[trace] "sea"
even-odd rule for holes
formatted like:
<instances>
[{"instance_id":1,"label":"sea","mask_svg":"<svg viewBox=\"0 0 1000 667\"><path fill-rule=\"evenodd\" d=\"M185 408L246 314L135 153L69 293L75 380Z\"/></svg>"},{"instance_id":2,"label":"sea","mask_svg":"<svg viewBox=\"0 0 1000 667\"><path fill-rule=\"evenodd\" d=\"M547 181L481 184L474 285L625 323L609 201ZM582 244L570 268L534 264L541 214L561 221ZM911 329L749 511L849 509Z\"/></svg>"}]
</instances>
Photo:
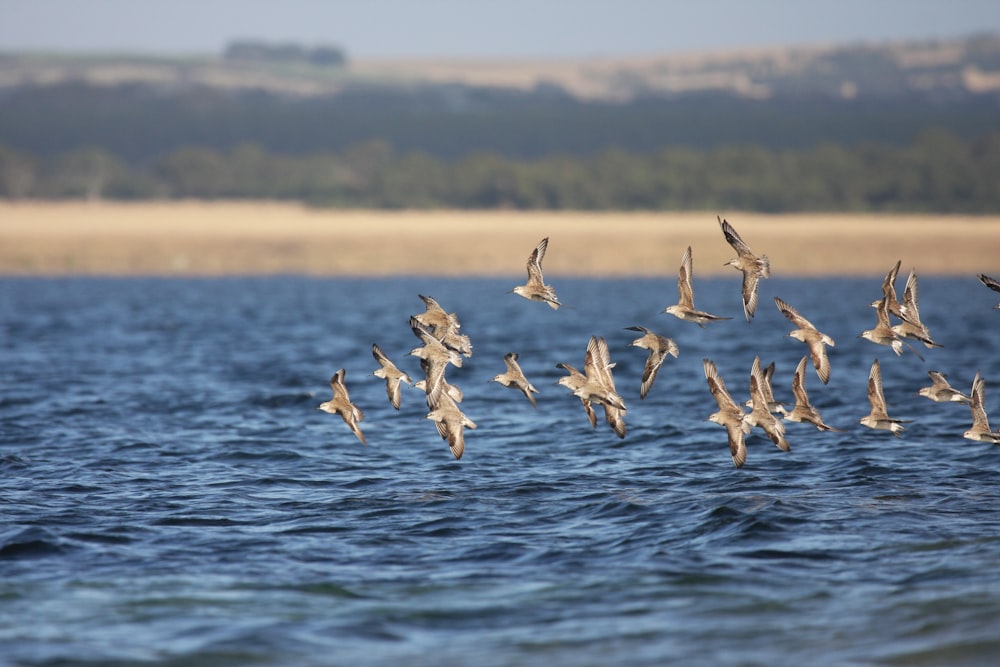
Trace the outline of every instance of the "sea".
<instances>
[{"instance_id":1,"label":"sea","mask_svg":"<svg viewBox=\"0 0 1000 667\"><path fill-rule=\"evenodd\" d=\"M1000 314L996 297L973 276L920 276L920 314L940 349L916 344L899 355L857 336L873 325L883 277L764 279L754 321L743 316L739 273L694 279L697 307L730 318L701 328L661 312L678 298L675 279L548 278L566 306L556 311L508 292L524 277L351 279L296 276L207 278L3 278L0 290L0 664L22 666L511 665L1000 665L1000 447L962 438L972 419L962 403L935 403L916 394L936 369L967 393L977 371L986 379L985 406L1000 426ZM745 468L734 467L723 427L705 420L717 407L704 379L703 359L712 359L737 401L747 400L752 359L775 364L775 399L792 404L791 374L808 347L786 335L793 328L772 303L778 295L836 340L827 386L808 365L805 387L825 420L843 432L822 432L808 424L787 423L787 454L754 429ZM474 354L446 377L465 392L461 408L479 428L466 430L466 454L456 461L430 420L422 391L404 385L400 410L391 407L370 348L376 342L403 370L420 377L408 317L423 310L422 293L458 315ZM579 400L558 383L563 362L581 369L590 336L607 339L629 432L620 440L601 417L592 429ZM630 346L639 324L677 341L680 357L667 359L646 399L638 394L647 351ZM910 421L901 435L864 428L869 368L879 358L890 416ZM364 412L364 446L339 417L316 409L330 397L329 377L344 367L351 398ZM538 392L536 409L521 393L491 381L512 350Z\"/></svg>"}]
</instances>

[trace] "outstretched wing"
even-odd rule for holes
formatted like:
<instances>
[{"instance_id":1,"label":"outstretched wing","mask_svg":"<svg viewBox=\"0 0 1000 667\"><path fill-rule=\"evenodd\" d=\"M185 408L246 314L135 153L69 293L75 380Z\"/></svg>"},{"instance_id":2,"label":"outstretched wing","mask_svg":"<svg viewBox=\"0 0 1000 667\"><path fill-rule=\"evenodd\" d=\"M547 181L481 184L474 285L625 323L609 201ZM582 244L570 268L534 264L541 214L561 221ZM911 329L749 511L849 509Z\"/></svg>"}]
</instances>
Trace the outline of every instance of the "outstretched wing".
<instances>
[{"instance_id":1,"label":"outstretched wing","mask_svg":"<svg viewBox=\"0 0 1000 667\"><path fill-rule=\"evenodd\" d=\"M541 263L544 257L549 239L545 236L538 244L529 257L526 265L528 276L528 283L535 282L539 284L544 284Z\"/></svg>"},{"instance_id":2,"label":"outstretched wing","mask_svg":"<svg viewBox=\"0 0 1000 667\"><path fill-rule=\"evenodd\" d=\"M729 222L717 216L720 225L726 239L729 244L740 256L753 255L748 245L742 239Z\"/></svg>"},{"instance_id":3,"label":"outstretched wing","mask_svg":"<svg viewBox=\"0 0 1000 667\"><path fill-rule=\"evenodd\" d=\"M883 418L888 418L885 398L884 397L882 380L879 361L876 357L870 371L868 386L868 398L872 409L871 411L873 416L879 416Z\"/></svg>"},{"instance_id":4,"label":"outstretched wing","mask_svg":"<svg viewBox=\"0 0 1000 667\"><path fill-rule=\"evenodd\" d=\"M983 284L989 288L994 291L1000 292L1000 282L984 274L980 274L978 277Z\"/></svg>"},{"instance_id":5,"label":"outstretched wing","mask_svg":"<svg viewBox=\"0 0 1000 667\"><path fill-rule=\"evenodd\" d=\"M679 270L678 279L679 305L690 309L694 309L694 302L692 278L693 270L692 249L689 245L682 258L682 262Z\"/></svg>"}]
</instances>

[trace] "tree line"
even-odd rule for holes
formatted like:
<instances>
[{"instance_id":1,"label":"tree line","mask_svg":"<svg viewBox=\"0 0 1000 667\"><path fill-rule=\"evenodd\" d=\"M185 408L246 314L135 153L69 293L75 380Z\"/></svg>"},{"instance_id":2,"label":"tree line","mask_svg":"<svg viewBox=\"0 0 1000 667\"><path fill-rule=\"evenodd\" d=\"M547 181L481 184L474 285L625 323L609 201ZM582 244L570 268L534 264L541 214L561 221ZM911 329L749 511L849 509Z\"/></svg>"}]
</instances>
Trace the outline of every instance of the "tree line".
<instances>
[{"instance_id":1,"label":"tree line","mask_svg":"<svg viewBox=\"0 0 1000 667\"><path fill-rule=\"evenodd\" d=\"M603 210L648 210L735 209L768 212L799 211L902 211L956 213L1000 213L1000 132L967 139L943 130L927 130L905 147L870 143L848 146L827 143L804 149L775 149L754 145L734 145L705 150L670 148L648 154L612 149L586 156L552 155L535 159L512 158L493 153L479 153L451 159L418 152L397 152L385 141L370 141L341 151L302 155L275 154L249 143L226 149L191 147L177 149L145 164L135 165L103 148L84 148L44 157L0 145L0 196L9 199L263 199L296 200L319 206L390 208L492 208Z\"/></svg>"},{"instance_id":2,"label":"tree line","mask_svg":"<svg viewBox=\"0 0 1000 667\"><path fill-rule=\"evenodd\" d=\"M350 82L337 95L313 96L283 95L256 89L231 90L200 85L161 86L142 84L99 86L75 81L52 85L25 85L0 90L0 144L44 158L85 146L100 146L128 163L144 165L189 145L225 151L245 143L255 145L268 154L295 156L344 152L373 140L386 140L398 154L419 153L451 162L481 152L518 160L536 161L551 155L590 157L614 147L629 153L651 153L677 148L707 151L749 143L773 150L813 148L823 142L852 146L870 142L896 146L910 146L924 129L940 127L965 140L1000 131L1000 97L984 95L939 99L912 95L854 100L790 94L772 99L749 99L723 94L693 94L669 98L650 95L623 102L580 100L551 85L525 90L449 84L403 85Z\"/></svg>"}]
</instances>

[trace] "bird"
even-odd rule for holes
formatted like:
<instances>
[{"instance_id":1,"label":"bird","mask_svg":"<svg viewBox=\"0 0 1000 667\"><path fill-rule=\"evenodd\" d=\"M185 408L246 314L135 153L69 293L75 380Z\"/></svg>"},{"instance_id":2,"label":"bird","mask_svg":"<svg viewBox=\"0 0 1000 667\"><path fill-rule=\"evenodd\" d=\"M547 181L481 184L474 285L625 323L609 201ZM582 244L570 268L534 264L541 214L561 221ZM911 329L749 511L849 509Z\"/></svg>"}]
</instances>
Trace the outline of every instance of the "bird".
<instances>
[{"instance_id":1,"label":"bird","mask_svg":"<svg viewBox=\"0 0 1000 667\"><path fill-rule=\"evenodd\" d=\"M756 256L728 221L716 216L728 243L737 252L737 256L724 264L724 266L732 266L743 273L742 288L743 309L747 320L749 323L754 316L758 300L758 285L761 278L770 278L770 268L769 261L766 255Z\"/></svg>"},{"instance_id":2,"label":"bird","mask_svg":"<svg viewBox=\"0 0 1000 667\"><path fill-rule=\"evenodd\" d=\"M605 420L619 438L625 438L627 432L627 428L624 419L626 411L609 404L602 404L605 415Z\"/></svg>"},{"instance_id":3,"label":"bird","mask_svg":"<svg viewBox=\"0 0 1000 667\"><path fill-rule=\"evenodd\" d=\"M928 328L920 321L918 301L918 281L915 271L911 270L905 285L903 299L900 305L901 311L904 317L900 323L891 328L900 338L913 338L922 342L927 348L944 347L932 340Z\"/></svg>"},{"instance_id":4,"label":"bird","mask_svg":"<svg viewBox=\"0 0 1000 667\"><path fill-rule=\"evenodd\" d=\"M785 335L807 344L809 348L812 361L819 379L826 385L829 381L831 369L825 346L835 347L835 341L829 336L821 332L808 320L804 317L793 307L778 297L774 297L774 301L780 312L798 328Z\"/></svg>"},{"instance_id":5,"label":"bird","mask_svg":"<svg viewBox=\"0 0 1000 667\"><path fill-rule=\"evenodd\" d=\"M575 394L587 381L586 375L579 371L570 364L560 363L555 366L567 371L569 374L558 379L557 384L565 387ZM580 397L580 400L586 412L589 421L592 427L596 428L597 424L597 417L590 400Z\"/></svg>"},{"instance_id":6,"label":"bird","mask_svg":"<svg viewBox=\"0 0 1000 667\"><path fill-rule=\"evenodd\" d=\"M412 386L413 381L408 374L402 371L386 356L378 345L373 342L372 347L372 354L380 366L371 374L385 380L387 395L391 404L396 410L400 410L401 398L400 386L403 381Z\"/></svg>"},{"instance_id":7,"label":"bird","mask_svg":"<svg viewBox=\"0 0 1000 667\"><path fill-rule=\"evenodd\" d=\"M984 274L979 274L979 280L987 287L996 292L1000 292L1000 282ZM999 304L993 308L1000 309L1000 304Z\"/></svg>"},{"instance_id":8,"label":"bird","mask_svg":"<svg viewBox=\"0 0 1000 667\"><path fill-rule=\"evenodd\" d=\"M420 347L415 348L408 354L433 363L449 363L457 367L462 367L462 356L454 350L447 347L413 316L411 316L409 322L412 331L424 344Z\"/></svg>"},{"instance_id":9,"label":"bird","mask_svg":"<svg viewBox=\"0 0 1000 667\"><path fill-rule=\"evenodd\" d=\"M606 421L619 438L624 438L627 432L624 416L627 409L623 400L616 389L611 369L616 365L610 361L610 355L605 338L592 336L588 344L584 367L587 382L575 392L581 399L585 397L589 400L603 406Z\"/></svg>"},{"instance_id":10,"label":"bird","mask_svg":"<svg viewBox=\"0 0 1000 667\"><path fill-rule=\"evenodd\" d=\"M413 315L412 318L424 326L430 333L447 347L467 357L472 357L472 346L469 337L459 333L461 326L456 313L449 313L432 297L418 294L419 298L425 303L426 308L425 312Z\"/></svg>"},{"instance_id":11,"label":"bird","mask_svg":"<svg viewBox=\"0 0 1000 667\"><path fill-rule=\"evenodd\" d=\"M679 299L677 304L668 306L662 312L671 314L682 320L696 323L703 329L707 322L732 319L733 318L713 315L709 313L695 309L692 280L693 263L692 258L692 249L689 245L682 257L682 261L678 275L678 285Z\"/></svg>"},{"instance_id":12,"label":"bird","mask_svg":"<svg viewBox=\"0 0 1000 667\"><path fill-rule=\"evenodd\" d=\"M424 379L415 383L414 387L424 391L426 403L431 409L437 404L440 394L445 393L456 402L462 402L464 394L460 388L449 383L444 375L448 366L447 362L439 358L422 359L420 363L425 375Z\"/></svg>"},{"instance_id":13,"label":"bird","mask_svg":"<svg viewBox=\"0 0 1000 667\"><path fill-rule=\"evenodd\" d=\"M750 427L759 426L778 448L787 452L791 449L784 435L785 429L783 423L771 412L771 403L767 395L768 391L764 387L769 383L761 367L759 357L754 358L751 370L750 383L751 411L747 415L744 421Z\"/></svg>"},{"instance_id":14,"label":"bird","mask_svg":"<svg viewBox=\"0 0 1000 667\"><path fill-rule=\"evenodd\" d=\"M621 410L627 409L621 396L617 393L611 369L615 366L610 360L610 356L607 344L604 337L591 336L585 357L584 370L586 382L574 392L578 397L587 399L593 403L610 405Z\"/></svg>"},{"instance_id":15,"label":"bird","mask_svg":"<svg viewBox=\"0 0 1000 667\"><path fill-rule=\"evenodd\" d=\"M455 459L460 459L464 453L465 447L464 428L476 429L477 425L464 414L447 394L441 394L437 403L427 415L426 418L435 422L442 439L447 439L449 447Z\"/></svg>"},{"instance_id":16,"label":"bird","mask_svg":"<svg viewBox=\"0 0 1000 667\"><path fill-rule=\"evenodd\" d=\"M504 361L507 369L505 373L497 375L491 380L507 387L519 390L526 396L533 406L537 408L536 400L531 393L539 393L537 389L528 381L518 362L519 355L515 352L508 352L504 357Z\"/></svg>"},{"instance_id":17,"label":"bird","mask_svg":"<svg viewBox=\"0 0 1000 667\"><path fill-rule=\"evenodd\" d=\"M747 451L745 441L746 430L744 422L746 414L743 408L734 401L726 388L723 378L719 375L715 363L705 357L703 361L704 372L709 389L718 404L719 410L709 415L707 420L726 427L730 451L734 465L738 468L742 468L746 461Z\"/></svg>"},{"instance_id":18,"label":"bird","mask_svg":"<svg viewBox=\"0 0 1000 667\"><path fill-rule=\"evenodd\" d=\"M457 403L461 403L464 397L464 392L458 387L449 383L444 378L439 379L441 389L440 390L448 395ZM414 387L423 391L427 394L427 380L425 379L414 382Z\"/></svg>"},{"instance_id":19,"label":"bird","mask_svg":"<svg viewBox=\"0 0 1000 667\"><path fill-rule=\"evenodd\" d=\"M969 403L971 399L967 396L951 386L946 377L943 373L932 370L927 373L932 381L932 386L920 388L917 395L925 397L935 402L958 402Z\"/></svg>"},{"instance_id":20,"label":"bird","mask_svg":"<svg viewBox=\"0 0 1000 667\"><path fill-rule=\"evenodd\" d=\"M973 422L972 426L963 434L964 438L976 441L987 442L1000 445L1000 431L991 431L984 405L985 382L978 372L973 382L969 404Z\"/></svg>"},{"instance_id":21,"label":"bird","mask_svg":"<svg viewBox=\"0 0 1000 667\"><path fill-rule=\"evenodd\" d=\"M363 444L368 444L358 424L365 419L363 411L351 402L345 383L345 369L341 368L331 377L330 384L333 394L331 399L318 405L318 409L331 414L340 414L343 420Z\"/></svg>"},{"instance_id":22,"label":"bird","mask_svg":"<svg viewBox=\"0 0 1000 667\"><path fill-rule=\"evenodd\" d=\"M877 308L880 302L885 302L889 314L894 316L901 320L907 319L900 303L897 298L897 294L895 290L895 283L901 264L901 260L897 260L896 264L889 271L883 281L882 286L882 298L878 300L872 301L871 306Z\"/></svg>"},{"instance_id":23,"label":"bird","mask_svg":"<svg viewBox=\"0 0 1000 667\"><path fill-rule=\"evenodd\" d=\"M538 244L529 256L526 267L528 276L526 284L514 287L511 292L530 300L547 303L551 308L557 310L563 304L559 301L553 288L545 284L541 266L547 247L549 238L545 237Z\"/></svg>"},{"instance_id":24,"label":"bird","mask_svg":"<svg viewBox=\"0 0 1000 667\"><path fill-rule=\"evenodd\" d=\"M818 430L827 431L844 432L840 429L832 427L824 423L817 409L811 405L805 386L805 369L808 357L803 356L797 366L792 380L792 390L795 397L795 407L790 411L783 412L784 418L789 421L813 424Z\"/></svg>"},{"instance_id":25,"label":"bird","mask_svg":"<svg viewBox=\"0 0 1000 667\"><path fill-rule=\"evenodd\" d=\"M641 332L645 335L631 342L630 346L640 347L649 350L641 381L640 392L640 398L644 400L655 381L658 372L668 354L677 359L680 350L673 340L655 333L641 326L632 326L625 329Z\"/></svg>"},{"instance_id":26,"label":"bird","mask_svg":"<svg viewBox=\"0 0 1000 667\"><path fill-rule=\"evenodd\" d=\"M860 419L859 423L869 428L877 430L890 430L897 438L906 427L902 425L911 421L891 418L887 415L886 401L884 396L882 379L879 361L876 357L871 367L869 376L867 394L871 409L869 414Z\"/></svg>"},{"instance_id":27,"label":"bird","mask_svg":"<svg viewBox=\"0 0 1000 667\"><path fill-rule=\"evenodd\" d=\"M761 393L763 394L764 402L767 406L769 411L776 414L784 414L785 409L783 404L774 399L772 381L775 371L775 363L771 362L768 366L762 369L762 376L764 381L760 383ZM753 396L743 404L747 407L753 407Z\"/></svg>"},{"instance_id":28,"label":"bird","mask_svg":"<svg viewBox=\"0 0 1000 667\"><path fill-rule=\"evenodd\" d=\"M425 303L425 312L414 315L412 317L425 326L432 330L443 329L460 329L461 325L456 314L447 312L434 298L426 295L418 294L418 297Z\"/></svg>"},{"instance_id":29,"label":"bird","mask_svg":"<svg viewBox=\"0 0 1000 667\"><path fill-rule=\"evenodd\" d=\"M889 323L888 301L885 297L877 303L877 321L876 326L872 329L864 331L858 336L876 344L889 346L897 356L901 355L903 347L903 342L898 335L891 327Z\"/></svg>"}]
</instances>

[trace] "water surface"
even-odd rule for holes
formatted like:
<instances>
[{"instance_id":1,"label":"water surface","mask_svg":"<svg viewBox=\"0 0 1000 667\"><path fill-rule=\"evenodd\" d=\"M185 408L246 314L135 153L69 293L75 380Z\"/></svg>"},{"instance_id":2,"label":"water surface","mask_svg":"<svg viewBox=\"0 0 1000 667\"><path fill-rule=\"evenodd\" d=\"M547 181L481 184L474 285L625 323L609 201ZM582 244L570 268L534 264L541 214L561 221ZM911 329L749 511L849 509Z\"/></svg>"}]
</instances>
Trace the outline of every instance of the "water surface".
<instances>
[{"instance_id":1,"label":"water surface","mask_svg":"<svg viewBox=\"0 0 1000 667\"><path fill-rule=\"evenodd\" d=\"M677 299L673 280L552 280L567 308L556 311L507 293L510 280L244 278L216 279L0 279L0 473L0 660L12 665L310 665L347 664L607 665L991 664L1000 653L1000 448L962 439L971 421L967 407L915 397L931 369L943 371L964 390L979 369L987 380L986 403L1000 424L1000 361L994 296L974 278L921 278L922 317L945 348L900 356L856 337L873 323L882 278L764 281L756 321L743 321L737 275L696 281L698 307L735 319L702 329L658 312ZM771 302L777 294L836 339L829 386L808 369L807 388L826 421L845 433L821 433L810 425L788 424L792 453L781 453L759 431L750 437L747 467L733 468L723 428L704 420L716 408L702 375L702 358L713 358L733 393L744 400L753 356L777 363L776 398L791 401L790 376L807 347L783 335L791 328ZM467 433L466 455L456 462L439 438L419 392L404 387L402 410L391 409L369 349L375 341L405 370L418 373L407 316L423 310L418 294L430 294L460 317L475 354L447 377L467 394L462 408L480 427ZM557 384L559 361L581 367L588 337L606 336L627 411L628 436L620 441L603 422L591 430L578 400ZM645 351L627 347L637 323L675 338L680 348L644 401L637 396ZM868 368L879 356L891 415L913 421L901 438L862 428ZM353 398L366 411L364 448L339 419L315 409L329 395L328 378L342 366ZM490 382L511 350L540 392L535 410L521 394Z\"/></svg>"}]
</instances>

